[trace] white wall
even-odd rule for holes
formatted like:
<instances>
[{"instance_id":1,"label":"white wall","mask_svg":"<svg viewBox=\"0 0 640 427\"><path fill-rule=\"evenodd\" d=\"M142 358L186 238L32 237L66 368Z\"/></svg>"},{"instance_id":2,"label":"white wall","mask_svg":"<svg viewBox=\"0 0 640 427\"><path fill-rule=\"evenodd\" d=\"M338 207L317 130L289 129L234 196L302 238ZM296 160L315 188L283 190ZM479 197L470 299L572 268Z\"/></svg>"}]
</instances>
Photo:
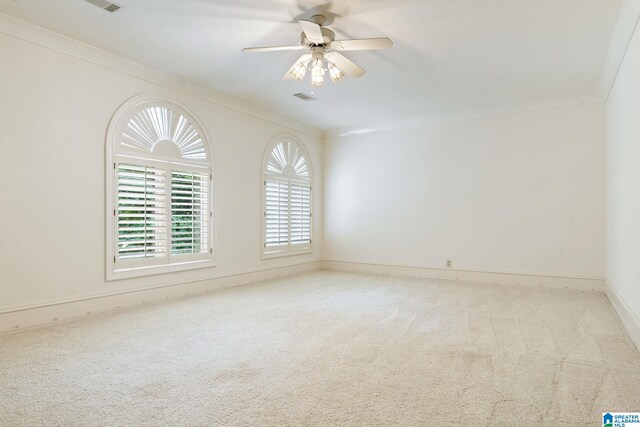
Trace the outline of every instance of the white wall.
<instances>
[{"instance_id":1,"label":"white wall","mask_svg":"<svg viewBox=\"0 0 640 427\"><path fill-rule=\"evenodd\" d=\"M318 261L330 260L443 268L447 259L453 259L454 268L603 278L605 253L605 107L601 104L553 109L427 125L416 128L329 139L324 144L316 131L164 76L81 44L0 17L0 72L0 218L0 314L24 307L129 291ZM187 106L211 136L215 159L217 220L217 268L105 283L105 217L104 172L105 134L111 116L124 101L140 93L163 94ZM609 103L609 278L638 311L640 270L632 255L638 252L638 201L630 196L640 183L637 164L639 128L632 116L638 113L638 56L637 37ZM261 261L260 175L263 152L270 139L283 133L298 136L311 154L315 176L315 253ZM160 288L154 296L170 295L169 288Z\"/></svg>"},{"instance_id":2,"label":"white wall","mask_svg":"<svg viewBox=\"0 0 640 427\"><path fill-rule=\"evenodd\" d=\"M261 260L261 175L264 150L272 138L286 133L297 137L309 151L315 174L315 208L322 212L321 139L319 133L294 123L290 126L237 111L241 108L252 112L252 107L235 103L231 109L210 100L212 94L203 89L200 96L189 95L198 89L176 90L168 87L182 85L177 80L156 75L153 71L61 37L2 18L0 36L0 166L0 312L8 309L222 276L321 260L321 245L317 238L313 254ZM186 106L202 124L211 140L214 156L217 245L217 267L114 282L105 283L105 137L109 121L118 107L128 99L142 93L162 94ZM316 236L321 235L321 215L316 215L314 224Z\"/></svg>"},{"instance_id":3,"label":"white wall","mask_svg":"<svg viewBox=\"0 0 640 427\"><path fill-rule=\"evenodd\" d=\"M627 324L640 349L640 31L636 30L628 49L607 103L607 172L607 277L609 284L617 295L615 296L626 310L626 314L619 311L623 320L632 320Z\"/></svg>"},{"instance_id":4,"label":"white wall","mask_svg":"<svg viewBox=\"0 0 640 427\"><path fill-rule=\"evenodd\" d=\"M328 260L439 268L444 268L447 259L451 259L455 268L604 278L605 236L605 118L604 103L546 110L435 124L408 129L332 138L325 142L324 258Z\"/></svg>"}]
</instances>

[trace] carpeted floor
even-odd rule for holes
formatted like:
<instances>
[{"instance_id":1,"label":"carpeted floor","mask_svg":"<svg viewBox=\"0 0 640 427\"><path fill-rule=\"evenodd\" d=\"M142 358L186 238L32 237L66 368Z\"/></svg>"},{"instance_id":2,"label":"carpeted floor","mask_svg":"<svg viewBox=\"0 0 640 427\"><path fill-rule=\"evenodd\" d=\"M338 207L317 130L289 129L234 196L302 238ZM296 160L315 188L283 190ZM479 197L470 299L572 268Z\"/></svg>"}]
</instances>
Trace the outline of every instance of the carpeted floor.
<instances>
[{"instance_id":1,"label":"carpeted floor","mask_svg":"<svg viewBox=\"0 0 640 427\"><path fill-rule=\"evenodd\" d=\"M602 411L640 411L640 355L622 329L604 294L380 277L327 272L318 272L221 291L214 293L0 337L0 426L54 426L375 425L554 426L601 425Z\"/></svg>"}]
</instances>

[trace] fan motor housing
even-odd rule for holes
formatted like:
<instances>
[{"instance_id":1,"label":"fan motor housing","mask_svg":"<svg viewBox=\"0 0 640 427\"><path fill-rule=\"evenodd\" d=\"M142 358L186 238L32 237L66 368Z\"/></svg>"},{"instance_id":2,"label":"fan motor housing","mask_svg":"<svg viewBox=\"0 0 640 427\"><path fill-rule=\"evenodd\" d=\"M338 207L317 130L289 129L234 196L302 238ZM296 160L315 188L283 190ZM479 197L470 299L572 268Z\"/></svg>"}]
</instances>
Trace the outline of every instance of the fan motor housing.
<instances>
[{"instance_id":1,"label":"fan motor housing","mask_svg":"<svg viewBox=\"0 0 640 427\"><path fill-rule=\"evenodd\" d=\"M323 36L324 42L324 46L328 45L335 40L335 33L329 29L322 27L321 30ZM304 32L301 35L301 45L308 48L320 45L315 44L308 40Z\"/></svg>"}]
</instances>

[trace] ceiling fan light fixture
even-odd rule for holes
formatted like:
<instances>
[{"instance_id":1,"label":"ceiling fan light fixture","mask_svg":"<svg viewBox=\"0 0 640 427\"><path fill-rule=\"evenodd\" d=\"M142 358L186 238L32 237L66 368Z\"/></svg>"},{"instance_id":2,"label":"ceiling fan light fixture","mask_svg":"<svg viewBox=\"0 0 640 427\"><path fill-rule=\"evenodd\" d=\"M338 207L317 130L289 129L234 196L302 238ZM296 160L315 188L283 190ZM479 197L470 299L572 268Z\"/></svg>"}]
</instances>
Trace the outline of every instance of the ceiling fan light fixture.
<instances>
[{"instance_id":1,"label":"ceiling fan light fixture","mask_svg":"<svg viewBox=\"0 0 640 427\"><path fill-rule=\"evenodd\" d=\"M318 87L324 85L324 78L325 70L323 62L323 58L322 55L318 55L315 59L312 60L310 70L311 68L311 74L312 78L311 81L313 87Z\"/></svg>"},{"instance_id":2,"label":"ceiling fan light fixture","mask_svg":"<svg viewBox=\"0 0 640 427\"><path fill-rule=\"evenodd\" d=\"M334 64L333 63L329 62L328 70L332 81L335 83L337 82L344 77L345 74Z\"/></svg>"},{"instance_id":3,"label":"ceiling fan light fixture","mask_svg":"<svg viewBox=\"0 0 640 427\"><path fill-rule=\"evenodd\" d=\"M324 77L325 71L323 67L315 67L315 66L311 69L311 73L312 77L311 82L313 87L319 87L323 85L324 83Z\"/></svg>"},{"instance_id":4,"label":"ceiling fan light fixture","mask_svg":"<svg viewBox=\"0 0 640 427\"><path fill-rule=\"evenodd\" d=\"M291 77L296 80L302 80L304 77L306 73L307 69L307 64L303 62L304 63L301 63L293 69L290 72Z\"/></svg>"},{"instance_id":5,"label":"ceiling fan light fixture","mask_svg":"<svg viewBox=\"0 0 640 427\"><path fill-rule=\"evenodd\" d=\"M294 50L309 50L285 74L281 79L286 80L303 80L307 70L311 70L312 78L312 85L315 87L323 85L325 72L329 70L329 75L334 83L340 80L346 75L352 78L362 77L366 72L365 70L341 54L339 51L375 50L392 48L393 44L392 40L386 37L382 37L362 39L335 40L335 32L323 26L331 21L334 15L327 15L326 6L323 10L310 9L314 11L310 19L297 19L303 30L299 45L245 48L241 50L248 52L264 52ZM86 0L104 2L108 0ZM323 67L326 60L327 68Z\"/></svg>"},{"instance_id":6,"label":"ceiling fan light fixture","mask_svg":"<svg viewBox=\"0 0 640 427\"><path fill-rule=\"evenodd\" d=\"M323 70L324 66L322 56L318 57L313 59L310 67L313 69L318 68L322 68Z\"/></svg>"}]
</instances>

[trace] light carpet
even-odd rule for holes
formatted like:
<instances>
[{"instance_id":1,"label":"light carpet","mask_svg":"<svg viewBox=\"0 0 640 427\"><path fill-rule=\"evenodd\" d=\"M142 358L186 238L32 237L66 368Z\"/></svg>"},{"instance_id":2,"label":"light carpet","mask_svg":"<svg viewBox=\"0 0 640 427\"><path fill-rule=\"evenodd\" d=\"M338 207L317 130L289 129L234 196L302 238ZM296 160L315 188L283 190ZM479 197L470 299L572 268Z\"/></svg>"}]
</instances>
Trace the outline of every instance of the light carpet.
<instances>
[{"instance_id":1,"label":"light carpet","mask_svg":"<svg viewBox=\"0 0 640 427\"><path fill-rule=\"evenodd\" d=\"M625 333L605 296L599 293L367 276L322 271L234 288L203 295L0 337L0 426L86 426L345 425L600 426L602 411L640 411L640 356Z\"/></svg>"}]
</instances>

